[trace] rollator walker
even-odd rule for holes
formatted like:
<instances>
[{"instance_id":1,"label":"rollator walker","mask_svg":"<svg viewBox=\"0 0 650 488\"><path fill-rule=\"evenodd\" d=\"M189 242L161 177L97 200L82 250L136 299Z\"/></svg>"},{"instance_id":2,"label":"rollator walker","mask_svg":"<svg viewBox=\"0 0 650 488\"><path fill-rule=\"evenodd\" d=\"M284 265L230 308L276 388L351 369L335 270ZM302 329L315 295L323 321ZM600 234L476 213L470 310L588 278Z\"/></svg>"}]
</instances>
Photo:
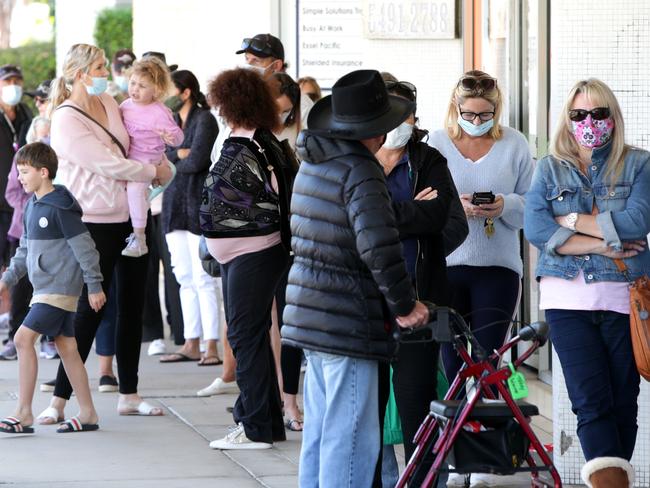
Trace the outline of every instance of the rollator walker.
<instances>
[{"instance_id":1,"label":"rollator walker","mask_svg":"<svg viewBox=\"0 0 650 488\"><path fill-rule=\"evenodd\" d=\"M451 385L444 399L431 402L429 415L425 418L414 438L415 450L396 486L398 488L413 486L414 477L427 453L433 451L434 461L420 487L427 488L436 486L440 472L467 474L465 486L469 487L469 473L488 473L500 475L511 475L518 472L531 472L531 487L562 487L561 478L551 458L530 426L530 418L540 413L535 405L514 399L511 389L518 398L527 394L524 378L516 370L539 347L546 344L550 327L544 322L536 322L521 328L518 335L509 340L498 350L488 356L477 340L461 315L452 308L429 305L430 323L423 328L403 332L400 341L405 342L435 341L452 343L464 363ZM532 341L532 345L510 364L500 365L503 355L521 341ZM552 480L544 481L539 476L540 471L549 471ZM468 351L466 344L470 344L476 361ZM495 399L494 388L500 394L501 400ZM453 465L455 469L448 469L447 463ZM420 338L423 330L427 338Z\"/></svg>"}]
</instances>

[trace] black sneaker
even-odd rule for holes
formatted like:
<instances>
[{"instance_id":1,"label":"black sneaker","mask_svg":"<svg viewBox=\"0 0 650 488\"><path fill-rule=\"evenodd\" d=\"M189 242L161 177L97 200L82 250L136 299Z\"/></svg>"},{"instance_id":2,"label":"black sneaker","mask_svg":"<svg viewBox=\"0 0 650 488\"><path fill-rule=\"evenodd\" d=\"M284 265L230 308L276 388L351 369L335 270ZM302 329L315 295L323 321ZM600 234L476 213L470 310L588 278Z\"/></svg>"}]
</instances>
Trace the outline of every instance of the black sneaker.
<instances>
[{"instance_id":1,"label":"black sneaker","mask_svg":"<svg viewBox=\"0 0 650 488\"><path fill-rule=\"evenodd\" d=\"M105 375L100 378L99 382L98 391L103 393L108 392L114 392L118 391L119 387L118 381L114 376Z\"/></svg>"},{"instance_id":2,"label":"black sneaker","mask_svg":"<svg viewBox=\"0 0 650 488\"><path fill-rule=\"evenodd\" d=\"M54 391L55 386L56 382L56 379L54 379L49 381L41 383L40 386L40 391L43 392L50 392Z\"/></svg>"}]
</instances>

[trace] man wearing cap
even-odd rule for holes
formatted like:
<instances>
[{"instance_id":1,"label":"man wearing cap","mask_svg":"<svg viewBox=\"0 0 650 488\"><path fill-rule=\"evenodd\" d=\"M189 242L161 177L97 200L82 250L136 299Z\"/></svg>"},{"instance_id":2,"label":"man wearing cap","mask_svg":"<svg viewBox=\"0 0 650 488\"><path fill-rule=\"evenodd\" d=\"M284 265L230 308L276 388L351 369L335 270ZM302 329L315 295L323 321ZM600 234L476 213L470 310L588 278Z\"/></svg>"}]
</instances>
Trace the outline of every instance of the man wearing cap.
<instances>
[{"instance_id":1,"label":"man wearing cap","mask_svg":"<svg viewBox=\"0 0 650 488\"><path fill-rule=\"evenodd\" d=\"M282 42L276 37L268 33L266 34L258 34L251 38L245 38L242 42L241 47L235 54L244 54L247 67L258 71L262 76L266 78L277 72L285 72L286 68L286 64L284 58L284 48ZM219 159L223 143L230 135L230 130L217 114L217 119L219 123L219 134L216 140L211 153L211 160L213 164ZM303 129L308 127L308 114L315 103L306 95L301 93L300 102L301 126Z\"/></svg>"},{"instance_id":2,"label":"man wearing cap","mask_svg":"<svg viewBox=\"0 0 650 488\"><path fill-rule=\"evenodd\" d=\"M258 34L251 38L245 38L242 42L241 48L235 54L245 54L246 65L256 70L265 77L277 72L285 72L286 66L283 45L279 38L267 33L268 34ZM314 103L307 95L301 94L301 124L303 128L308 127L308 115Z\"/></svg>"},{"instance_id":3,"label":"man wearing cap","mask_svg":"<svg viewBox=\"0 0 650 488\"><path fill-rule=\"evenodd\" d=\"M7 234L11 221L13 210L4 197L9 173L14 156L17 150L26 143L26 136L32 120L32 115L28 107L20 101L23 94L23 76L19 67L12 65L2 65L0 69L0 266L8 264L8 253Z\"/></svg>"},{"instance_id":4,"label":"man wearing cap","mask_svg":"<svg viewBox=\"0 0 650 488\"><path fill-rule=\"evenodd\" d=\"M425 324L429 317L427 307L417 300L403 259L400 241L382 168L374 156L385 140L386 134L405 120L414 109L413 102L388 94L380 74L372 69L348 73L334 84L331 95L317 102L309 115L309 127L297 141L302 162L294 184L291 211L292 248L295 258L289 276L282 332L283 343L304 349L308 362L304 388L305 419L299 478L301 487L343 487L366 488L371 486L380 447L380 433L378 409L378 361L387 361L395 354L394 323L401 327L415 327Z\"/></svg>"}]
</instances>

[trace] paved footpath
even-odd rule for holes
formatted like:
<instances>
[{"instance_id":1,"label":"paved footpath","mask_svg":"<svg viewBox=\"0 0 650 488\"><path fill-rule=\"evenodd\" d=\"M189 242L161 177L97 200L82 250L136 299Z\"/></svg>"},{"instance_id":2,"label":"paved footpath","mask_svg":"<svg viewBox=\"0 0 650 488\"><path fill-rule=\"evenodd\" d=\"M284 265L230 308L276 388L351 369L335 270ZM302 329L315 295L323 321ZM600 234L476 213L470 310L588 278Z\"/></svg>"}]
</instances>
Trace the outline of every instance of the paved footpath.
<instances>
[{"instance_id":1,"label":"paved footpath","mask_svg":"<svg viewBox=\"0 0 650 488\"><path fill-rule=\"evenodd\" d=\"M164 407L165 417L123 417L116 414L117 393L97 393L98 380L96 356L91 354L88 365L93 395L100 417L100 432L57 434L54 426L36 426L36 435L22 436L0 434L0 486L33 488L177 488L205 486L244 488L255 487L283 488L296 486L301 435L290 431L286 442L276 443L273 449L258 451L217 451L209 449L208 442L226 434L233 418L225 409L234 403L235 395L224 395L207 398L196 397L194 392L210 383L220 371L221 367L198 367L196 363L160 364L156 358L147 357L144 347L141 363L140 378L140 392L150 403ZM10 414L14 405L17 389L17 361L0 361L0 417ZM54 377L58 361L39 360L39 380L47 380ZM35 416L47 406L51 394L36 391L34 405ZM503 486L531 486L519 477L519 482L505 481ZM66 412L67 416L75 415L77 407L73 397Z\"/></svg>"}]
</instances>

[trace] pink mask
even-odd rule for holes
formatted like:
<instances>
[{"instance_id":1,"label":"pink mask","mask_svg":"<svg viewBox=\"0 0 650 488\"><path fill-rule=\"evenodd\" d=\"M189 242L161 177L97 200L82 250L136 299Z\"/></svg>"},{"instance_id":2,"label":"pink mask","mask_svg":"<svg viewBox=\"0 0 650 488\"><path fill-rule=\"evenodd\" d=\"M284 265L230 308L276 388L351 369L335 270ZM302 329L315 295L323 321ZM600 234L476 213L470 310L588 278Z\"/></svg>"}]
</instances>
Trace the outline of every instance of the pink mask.
<instances>
[{"instance_id":1,"label":"pink mask","mask_svg":"<svg viewBox=\"0 0 650 488\"><path fill-rule=\"evenodd\" d=\"M572 130L574 137L579 144L584 147L589 148L599 147L607 143L611 138L614 127L614 123L611 117L601 120L593 120L590 114L583 120L578 122L572 121Z\"/></svg>"}]
</instances>

